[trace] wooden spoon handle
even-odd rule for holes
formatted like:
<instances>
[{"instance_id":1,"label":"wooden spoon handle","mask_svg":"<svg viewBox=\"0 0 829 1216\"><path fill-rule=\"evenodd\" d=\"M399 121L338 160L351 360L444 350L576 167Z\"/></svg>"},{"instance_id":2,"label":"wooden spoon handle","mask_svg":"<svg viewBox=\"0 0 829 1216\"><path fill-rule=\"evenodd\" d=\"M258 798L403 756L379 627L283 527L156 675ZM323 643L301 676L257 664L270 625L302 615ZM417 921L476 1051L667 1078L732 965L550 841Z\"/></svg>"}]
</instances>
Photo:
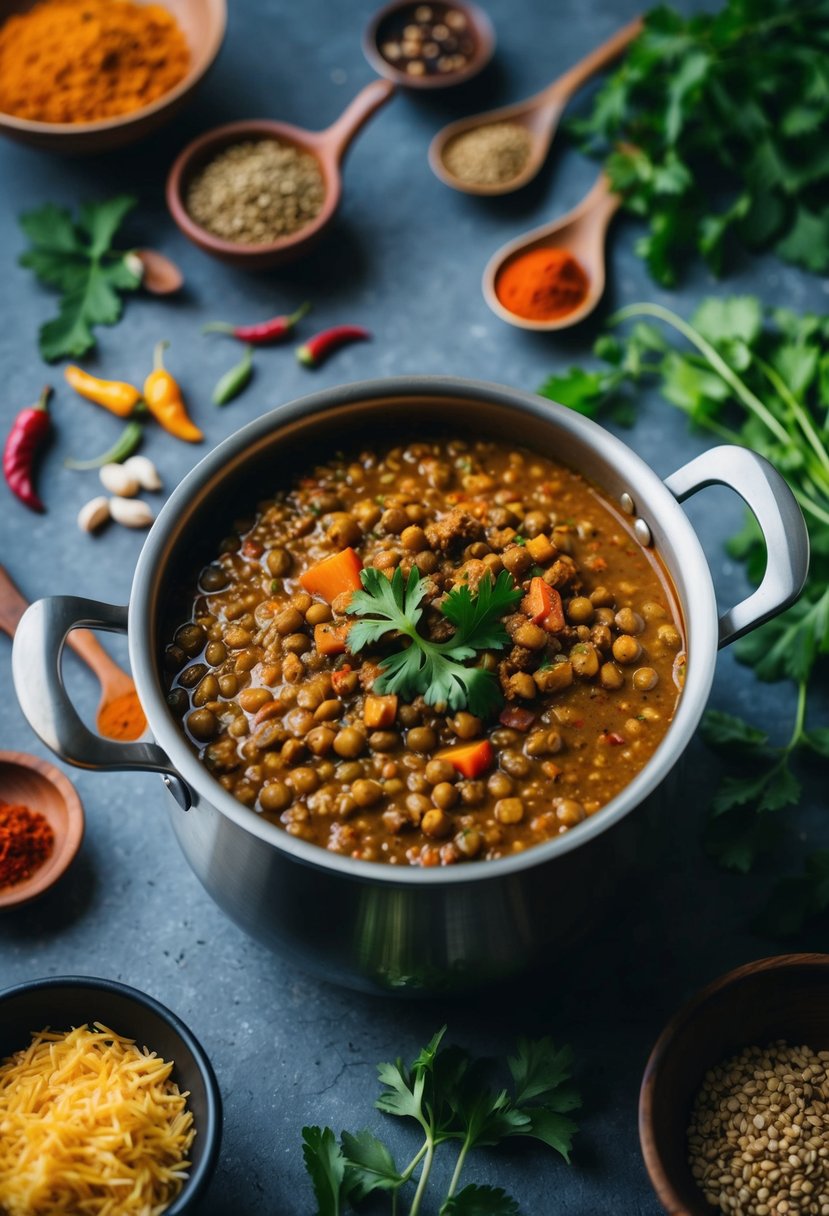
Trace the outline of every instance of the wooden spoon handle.
<instances>
[{"instance_id":1,"label":"wooden spoon handle","mask_svg":"<svg viewBox=\"0 0 829 1216\"><path fill-rule=\"evenodd\" d=\"M337 162L341 161L354 138L373 114L388 101L395 91L395 86L390 80L378 79L368 84L357 94L338 119L318 136L320 150L327 153Z\"/></svg>"},{"instance_id":2,"label":"wooden spoon handle","mask_svg":"<svg viewBox=\"0 0 829 1216\"><path fill-rule=\"evenodd\" d=\"M547 102L562 105L589 79L619 56L640 33L644 26L643 17L637 17L619 30L582 59L550 85L545 91Z\"/></svg>"},{"instance_id":3,"label":"wooden spoon handle","mask_svg":"<svg viewBox=\"0 0 829 1216\"><path fill-rule=\"evenodd\" d=\"M101 682L116 675L122 678L127 678L118 665L114 662L89 630L74 630L68 635L67 643L98 677ZM5 568L0 565L0 628L13 638L18 624L29 604L17 588Z\"/></svg>"}]
</instances>

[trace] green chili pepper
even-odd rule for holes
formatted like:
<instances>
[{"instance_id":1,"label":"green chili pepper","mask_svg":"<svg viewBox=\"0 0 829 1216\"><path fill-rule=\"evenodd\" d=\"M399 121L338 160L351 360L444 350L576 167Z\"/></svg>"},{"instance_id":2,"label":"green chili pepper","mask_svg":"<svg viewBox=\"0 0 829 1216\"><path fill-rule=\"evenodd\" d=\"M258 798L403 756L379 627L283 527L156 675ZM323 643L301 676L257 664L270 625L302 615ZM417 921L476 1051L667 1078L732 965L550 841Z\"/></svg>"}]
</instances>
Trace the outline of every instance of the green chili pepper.
<instances>
[{"instance_id":1,"label":"green chili pepper","mask_svg":"<svg viewBox=\"0 0 829 1216\"><path fill-rule=\"evenodd\" d=\"M242 360L223 375L215 386L212 397L213 403L221 407L237 397L249 383L253 373L253 349L252 345L247 345Z\"/></svg>"},{"instance_id":2,"label":"green chili pepper","mask_svg":"<svg viewBox=\"0 0 829 1216\"><path fill-rule=\"evenodd\" d=\"M129 422L114 445L98 457L83 461L67 458L64 462L65 467L77 471L85 471L101 467L108 463L120 463L133 454L140 444L143 434L143 429L140 423L134 420Z\"/></svg>"}]
</instances>

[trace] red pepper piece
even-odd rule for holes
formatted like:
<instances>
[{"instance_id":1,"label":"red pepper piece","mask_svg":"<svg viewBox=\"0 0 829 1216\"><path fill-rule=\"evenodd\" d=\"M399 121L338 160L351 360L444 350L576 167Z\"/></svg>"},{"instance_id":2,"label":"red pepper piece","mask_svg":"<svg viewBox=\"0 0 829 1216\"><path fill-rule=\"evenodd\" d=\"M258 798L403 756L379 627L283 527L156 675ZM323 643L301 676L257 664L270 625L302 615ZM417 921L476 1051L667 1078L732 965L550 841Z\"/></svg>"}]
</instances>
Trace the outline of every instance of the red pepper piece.
<instances>
[{"instance_id":1,"label":"red pepper piece","mask_svg":"<svg viewBox=\"0 0 829 1216\"><path fill-rule=\"evenodd\" d=\"M325 330L319 333L300 346L296 348L296 356L299 362L310 367L317 367L334 350L347 343L360 340L367 340L371 338L371 332L362 327L343 325Z\"/></svg>"},{"instance_id":2,"label":"red pepper piece","mask_svg":"<svg viewBox=\"0 0 829 1216\"><path fill-rule=\"evenodd\" d=\"M38 512L45 512L45 506L34 488L33 475L34 463L41 448L51 429L51 418L47 407L53 388L45 386L35 406L21 410L16 417L5 443L3 455L3 470L6 481L13 493L29 508Z\"/></svg>"},{"instance_id":3,"label":"red pepper piece","mask_svg":"<svg viewBox=\"0 0 829 1216\"><path fill-rule=\"evenodd\" d=\"M220 322L211 323L203 327L203 332L219 332L229 334L240 341L253 345L265 345L278 342L288 337L292 332L299 320L307 314L311 306L309 302L305 302L293 313L274 317L256 324L245 326L235 326Z\"/></svg>"}]
</instances>

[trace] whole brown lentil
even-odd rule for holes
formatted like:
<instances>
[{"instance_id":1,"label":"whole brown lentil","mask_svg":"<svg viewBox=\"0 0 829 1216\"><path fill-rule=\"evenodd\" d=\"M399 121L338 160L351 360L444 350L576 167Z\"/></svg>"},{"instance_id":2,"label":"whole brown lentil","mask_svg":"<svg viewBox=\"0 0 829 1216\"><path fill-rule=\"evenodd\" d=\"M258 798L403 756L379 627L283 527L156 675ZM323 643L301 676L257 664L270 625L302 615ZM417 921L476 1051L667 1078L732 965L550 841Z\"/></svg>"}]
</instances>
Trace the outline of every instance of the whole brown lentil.
<instances>
[{"instance_id":1,"label":"whole brown lentil","mask_svg":"<svg viewBox=\"0 0 829 1216\"><path fill-rule=\"evenodd\" d=\"M708 1071L695 1099L688 1131L688 1159L694 1177L712 1208L740 1216L823 1216L829 1209L829 1053L804 1046L790 1046L782 1039L763 1048L752 1045Z\"/></svg>"},{"instance_id":2,"label":"whole brown lentil","mask_svg":"<svg viewBox=\"0 0 829 1216\"><path fill-rule=\"evenodd\" d=\"M325 197L325 187L317 158L311 153L295 146L272 139L239 142L223 150L195 175L187 190L186 201L187 211L196 222L216 236L240 244L268 244L297 231L311 222L321 210Z\"/></svg>"}]
</instances>

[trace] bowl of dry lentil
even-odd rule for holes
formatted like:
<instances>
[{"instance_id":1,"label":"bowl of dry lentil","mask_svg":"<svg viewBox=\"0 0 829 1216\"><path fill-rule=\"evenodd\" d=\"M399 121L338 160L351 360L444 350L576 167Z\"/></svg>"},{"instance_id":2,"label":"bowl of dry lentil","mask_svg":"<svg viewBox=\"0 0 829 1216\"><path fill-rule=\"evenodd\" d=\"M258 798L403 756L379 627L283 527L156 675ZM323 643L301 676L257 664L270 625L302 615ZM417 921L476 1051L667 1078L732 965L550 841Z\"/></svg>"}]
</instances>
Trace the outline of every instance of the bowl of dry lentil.
<instances>
[{"instance_id":1,"label":"bowl of dry lentil","mask_svg":"<svg viewBox=\"0 0 829 1216\"><path fill-rule=\"evenodd\" d=\"M374 80L362 89L333 124L323 131L309 131L291 124L265 119L240 121L211 129L188 145L175 160L167 180L166 193L168 208L181 231L203 251L241 269L264 270L300 257L323 235L338 207L342 191L340 165L352 141L371 116L391 97L395 87L387 80Z\"/></svg>"},{"instance_id":2,"label":"bowl of dry lentil","mask_svg":"<svg viewBox=\"0 0 829 1216\"><path fill-rule=\"evenodd\" d=\"M164 0L163 4L111 0L0 0L0 134L43 149L73 154L98 153L126 145L151 133L170 119L185 102L216 59L226 28L226 0Z\"/></svg>"},{"instance_id":3,"label":"bowl of dry lentil","mask_svg":"<svg viewBox=\"0 0 829 1216\"><path fill-rule=\"evenodd\" d=\"M791 954L749 963L723 976L698 993L670 1022L653 1048L643 1079L639 1110L640 1138L645 1163L661 1204L674 1216L704 1216L715 1211L745 1216L829 1216L829 954Z\"/></svg>"},{"instance_id":4,"label":"bowl of dry lentil","mask_svg":"<svg viewBox=\"0 0 829 1216\"><path fill-rule=\"evenodd\" d=\"M806 569L805 525L790 490L766 460L744 449L724 446L705 453L663 482L630 448L590 420L531 394L470 380L409 376L330 388L263 415L218 446L176 487L152 528L137 565L128 609L58 596L32 604L18 626L12 659L18 700L33 729L62 758L85 767L158 771L171 791L171 821L186 858L218 904L250 933L332 979L372 991L449 992L504 978L570 944L606 916L614 890L623 889L649 816L635 813L652 797L665 806L668 780L700 719L711 684L717 648L783 608L799 591ZM58 675L62 641L77 620L129 632L131 667L154 742L116 743L95 736L82 725ZM678 501L718 481L736 488L758 514L774 559L760 588L720 619L705 553ZM690 656L680 696L672 679L684 636Z\"/></svg>"}]
</instances>

